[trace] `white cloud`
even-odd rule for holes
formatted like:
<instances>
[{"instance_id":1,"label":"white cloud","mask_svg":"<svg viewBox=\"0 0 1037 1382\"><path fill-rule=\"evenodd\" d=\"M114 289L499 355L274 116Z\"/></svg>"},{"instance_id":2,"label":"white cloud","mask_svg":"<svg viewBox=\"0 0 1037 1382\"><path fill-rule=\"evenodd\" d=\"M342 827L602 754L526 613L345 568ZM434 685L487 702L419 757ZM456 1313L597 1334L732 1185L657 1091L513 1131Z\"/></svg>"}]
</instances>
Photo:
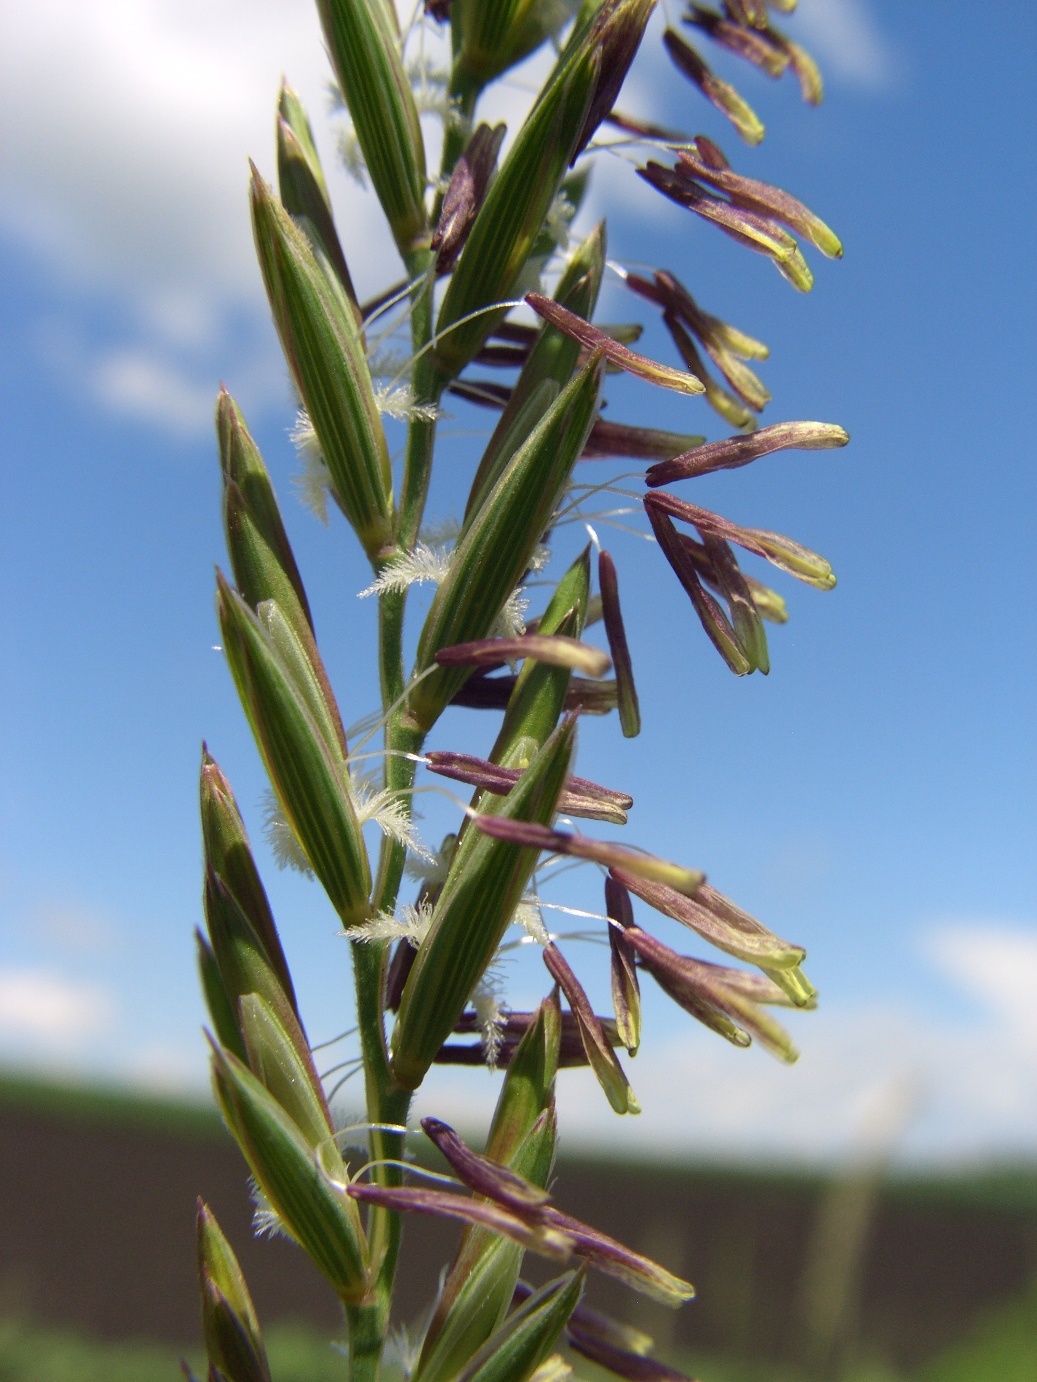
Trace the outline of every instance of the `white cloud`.
<instances>
[{"instance_id":1,"label":"white cloud","mask_svg":"<svg viewBox=\"0 0 1037 1382\"><path fill-rule=\"evenodd\" d=\"M1031 929L954 922L931 931L925 951L969 998L982 1000L978 1013L967 1002L950 1018L892 1002L822 1005L818 1012L788 1017L802 1054L798 1064L786 1068L757 1050L741 1052L689 1021L676 1037L653 1038L650 1010L645 1044L636 1059L624 1063L644 1112L637 1118L615 1118L588 1071L563 1072L559 1079L560 1126L569 1145L648 1154L787 1158L798 1161L821 1161L890 1154L900 1160L945 1160L994 1156L1037 1156L1037 1022L1033 995L1037 990L1037 932ZM419 1095L420 1113L434 1113L473 1129L484 1126L495 1085L489 1076L436 1069Z\"/></svg>"},{"instance_id":2,"label":"white cloud","mask_svg":"<svg viewBox=\"0 0 1037 1382\"><path fill-rule=\"evenodd\" d=\"M88 389L104 407L183 435L208 426L219 360L237 391L261 399L277 358L251 242L246 192L248 155L272 174L274 101L284 71L308 104L327 164L335 163L325 113L327 68L313 0L99 0L87 6L71 0L39 0L0 9L0 118L8 135L0 145L0 231L76 291L66 299L61 330L71 338L105 336L104 347L91 346L91 367L72 372L71 385ZM350 215L342 219L343 237L360 285L381 283L398 269L375 199L350 187ZM86 327L95 303L122 326Z\"/></svg>"},{"instance_id":3,"label":"white cloud","mask_svg":"<svg viewBox=\"0 0 1037 1382\"><path fill-rule=\"evenodd\" d=\"M77 277L133 294L142 314L174 338L195 340L213 330L215 316L209 292L262 306L262 292L251 241L246 192L250 156L268 178L274 175L274 106L281 76L286 74L308 108L335 199L349 207L337 220L360 292L377 290L400 267L373 193L363 193L338 166L327 91L330 74L313 0L97 0L87 7L72 0L39 0L31 6L8 6L0 18L0 113L11 136L0 147L0 226ZM506 120L512 132L552 60L546 49L490 94L484 118ZM436 162L435 121L426 123L430 169ZM428 34L426 51L446 50L444 37Z\"/></svg>"},{"instance_id":4,"label":"white cloud","mask_svg":"<svg viewBox=\"0 0 1037 1382\"><path fill-rule=\"evenodd\" d=\"M644 1113L638 1118L615 1118L588 1071L562 1072L559 1100L561 1134L569 1146L648 1155L718 1156L727 1159L771 1157L812 1163L889 1154L900 1160L944 1160L1006 1154L1037 1155L1037 1060L1012 1048L990 1029L970 1030L962 1024L934 1023L896 1009L842 1007L819 1013L795 1025L803 1050L798 1065L784 1068L759 1051L739 1052L704 1030L690 1027L679 1037L660 1043L649 1038L636 1059L624 1063ZM420 1109L474 1129L484 1126L491 1101L490 1079L435 1070L419 1096Z\"/></svg>"},{"instance_id":5,"label":"white cloud","mask_svg":"<svg viewBox=\"0 0 1037 1382\"><path fill-rule=\"evenodd\" d=\"M273 176L273 112L280 76L285 73L308 107L339 212L339 229L360 293L375 292L400 274L399 262L373 192L362 193L338 167L326 95L330 75L313 0L93 0L40 0L0 9L0 119L9 136L0 144L0 230L73 288L56 334L75 340L99 334L83 326L91 292L124 318L121 342L90 348L91 366L72 370L72 386L86 388L105 407L184 435L208 426L215 380L223 372L241 400L270 407L272 373L280 368L251 241L247 202L247 158L252 155L266 176ZM515 126L531 98L522 81L541 78L550 55L543 54L488 103L488 116ZM437 158L433 122L427 122L430 168Z\"/></svg>"},{"instance_id":6,"label":"white cloud","mask_svg":"<svg viewBox=\"0 0 1037 1382\"><path fill-rule=\"evenodd\" d=\"M6 1041L27 1042L37 1045L65 1045L77 1039L95 1034L107 1027L112 1009L110 997L103 989L91 984L70 980L55 972L39 969L2 969L0 973L0 1036Z\"/></svg>"},{"instance_id":7,"label":"white cloud","mask_svg":"<svg viewBox=\"0 0 1037 1382\"><path fill-rule=\"evenodd\" d=\"M145 325L153 330L157 337L173 346L202 347L217 337L219 329L219 315L210 296L205 295L200 289L186 289L182 288L155 292L141 304L141 315Z\"/></svg>"},{"instance_id":8,"label":"white cloud","mask_svg":"<svg viewBox=\"0 0 1037 1382\"><path fill-rule=\"evenodd\" d=\"M40 323L34 337L39 358L59 374L67 391L86 397L117 416L135 420L185 438L211 433L215 395L214 374L207 365L210 352L176 348L187 334L199 328L200 320L187 299L166 302L167 315L157 317L153 329L136 333L137 339L125 345L91 342L87 327L55 315ZM259 397L286 399L281 364L273 359L266 361L253 350L242 361L240 351L237 370L244 387L236 390L243 406Z\"/></svg>"},{"instance_id":9,"label":"white cloud","mask_svg":"<svg viewBox=\"0 0 1037 1382\"><path fill-rule=\"evenodd\" d=\"M1022 930L994 923L949 923L931 931L925 948L937 966L969 995L987 1008L996 1024L1003 1029L1006 1038L1020 1042L1032 1051L1037 1052L1037 929Z\"/></svg>"},{"instance_id":10,"label":"white cloud","mask_svg":"<svg viewBox=\"0 0 1037 1382\"><path fill-rule=\"evenodd\" d=\"M97 397L114 412L157 423L176 433L187 435L206 430L212 422L213 392L211 386L194 384L172 365L142 350L116 350L101 356L93 366L93 384Z\"/></svg>"},{"instance_id":11,"label":"white cloud","mask_svg":"<svg viewBox=\"0 0 1037 1382\"><path fill-rule=\"evenodd\" d=\"M932 1162L1037 1155L1037 1047L1032 998L1037 977L1037 932L1034 928L958 920L923 932L923 951L953 983L950 1002L939 1012L903 1002L825 1002L816 1013L785 1015L802 1052L799 1064L787 1068L759 1050L738 1051L689 1020L671 1021L653 988L646 986L646 1040L636 1060L623 1060L644 1111L640 1117L616 1118L587 1070L563 1071L559 1081L560 1128L564 1147L639 1156L771 1159L819 1163L891 1156L898 1162ZM34 1056L83 1054L82 1041L111 1027L112 1003L103 991L46 969L0 969L0 1040L7 1049ZM146 1037L136 1045L123 1042L105 1058L105 1068L131 1083L195 1095L205 1087L205 1056L202 1041ZM413 1119L433 1113L478 1136L485 1129L501 1080L477 1069L434 1068L417 1097ZM355 1080L334 1101L343 1114L362 1096Z\"/></svg>"},{"instance_id":12,"label":"white cloud","mask_svg":"<svg viewBox=\"0 0 1037 1382\"><path fill-rule=\"evenodd\" d=\"M885 85L895 73L895 58L886 40L880 33L866 0L799 0L789 35L802 42L817 58L824 72L865 87L875 87Z\"/></svg>"},{"instance_id":13,"label":"white cloud","mask_svg":"<svg viewBox=\"0 0 1037 1382\"><path fill-rule=\"evenodd\" d=\"M87 7L70 0L39 0L35 5L7 7L0 63L4 125L18 137L6 139L0 166L7 228L48 251L69 270L165 295L173 283L215 284L221 292L255 298L259 286L250 245L246 200L247 155L270 172L273 106L280 74L285 70L314 109L315 125L322 128L326 66L312 0L101 0ZM361 207L358 248L368 244Z\"/></svg>"},{"instance_id":14,"label":"white cloud","mask_svg":"<svg viewBox=\"0 0 1037 1382\"><path fill-rule=\"evenodd\" d=\"M213 381L223 373L236 393L270 407L269 382L276 354L251 243L246 200L248 154L271 176L273 161L273 107L280 76L285 72L308 106L330 179L346 252L362 295L395 278L399 265L373 193L362 193L336 165L326 105L327 66L313 0L39 0L0 9L0 117L8 137L0 144L0 231L77 289L64 309L68 334L104 338L95 367L76 376L105 408L187 435L206 426ZM801 0L798 29L836 71L856 80L876 81L890 63L863 0ZM658 44L659 15L623 96L623 104L650 118L666 119L665 96L681 89ZM512 132L552 59L547 47L488 95L482 117L506 120ZM664 208L618 159L601 158L589 212L597 212L603 197ZM91 292L122 325L85 330ZM427 122L430 168L437 154L434 122Z\"/></svg>"}]
</instances>

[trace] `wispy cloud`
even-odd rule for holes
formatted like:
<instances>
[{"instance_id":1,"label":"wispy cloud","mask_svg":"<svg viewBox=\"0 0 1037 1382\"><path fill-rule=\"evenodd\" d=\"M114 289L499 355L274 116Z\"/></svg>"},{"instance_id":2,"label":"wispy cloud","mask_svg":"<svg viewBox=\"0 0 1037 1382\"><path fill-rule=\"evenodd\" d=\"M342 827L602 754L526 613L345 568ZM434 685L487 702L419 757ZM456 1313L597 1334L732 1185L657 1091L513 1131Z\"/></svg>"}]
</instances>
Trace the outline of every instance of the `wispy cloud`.
<instances>
[{"instance_id":1,"label":"wispy cloud","mask_svg":"<svg viewBox=\"0 0 1037 1382\"><path fill-rule=\"evenodd\" d=\"M282 70L301 90L313 110L318 133L332 163L324 113L327 68L312 0L192 0L172 6L160 0L100 0L86 7L69 0L42 0L16 9L7 17L1 65L0 107L19 138L6 140L0 162L4 223L10 232L32 240L69 272L154 294L179 283L214 285L220 293L256 299L260 288L251 250L245 192L249 154L268 170L272 167L273 107ZM381 239L366 236L367 203L359 204L355 250L361 258L381 253Z\"/></svg>"},{"instance_id":2,"label":"wispy cloud","mask_svg":"<svg viewBox=\"0 0 1037 1382\"><path fill-rule=\"evenodd\" d=\"M1037 1052L1037 928L1024 930L995 923L951 922L934 928L926 939L926 950L936 966L972 1000L985 1009L989 1020L1001 1028L1010 1041L1021 1043L1032 1052Z\"/></svg>"},{"instance_id":3,"label":"wispy cloud","mask_svg":"<svg viewBox=\"0 0 1037 1382\"><path fill-rule=\"evenodd\" d=\"M100 356L90 374L96 397L114 412L154 423L177 434L188 436L205 432L210 426L213 407L213 389L206 384L195 384L175 367L144 350L115 350Z\"/></svg>"},{"instance_id":4,"label":"wispy cloud","mask_svg":"<svg viewBox=\"0 0 1037 1382\"><path fill-rule=\"evenodd\" d=\"M215 382L214 356L258 399L276 351L252 248L246 195L248 155L273 175L273 108L282 71L309 105L328 168L335 169L334 139L325 117L328 70L312 0L100 0L85 6L72 0L39 0L6 13L0 50L0 118L17 136L0 144L0 235L60 284L70 287L65 306L72 334L89 338L93 367L72 377L73 388L86 381L100 406L186 436L208 422ZM351 199L341 229L360 288L395 274L398 264L373 194L362 195L342 174L331 181Z\"/></svg>"},{"instance_id":5,"label":"wispy cloud","mask_svg":"<svg viewBox=\"0 0 1037 1382\"><path fill-rule=\"evenodd\" d=\"M816 1013L784 1015L803 1053L797 1066L785 1067L758 1050L739 1051L689 1021L660 1033L653 989L646 989L646 1040L636 1060L624 1061L644 1112L639 1118L615 1118L587 1070L564 1071L560 1077L560 1123L566 1147L590 1149L606 1145L620 1153L674 1157L775 1158L817 1163L841 1162L892 1146L895 1160L931 1163L982 1157L1037 1156L1037 1027L1032 996L1037 986L1037 927L963 919L928 928L919 946L937 974L949 980L948 1001L938 1011L902 1001L825 1002ZM0 1045L26 1059L71 1058L85 1040L114 1032L112 998L98 986L72 981L51 968L0 969ZM107 1058L106 1071L135 1084L195 1094L205 1086L205 1052L200 1039L157 1036ZM484 1127L501 1077L435 1066L418 1095L414 1116L433 1113L472 1130Z\"/></svg>"},{"instance_id":6,"label":"wispy cloud","mask_svg":"<svg viewBox=\"0 0 1037 1382\"><path fill-rule=\"evenodd\" d=\"M380 286L399 269L373 193L364 194L339 171L326 109L327 66L312 0L192 0L173 6L162 0L39 0L9 10L0 47L0 119L19 135L0 145L0 231L51 271L116 302L134 324L119 341L97 340L101 357L92 373L94 398L101 406L188 437L199 430L209 406L198 380L209 375L214 349L226 363L243 353L228 324L235 313L251 319L260 348L237 360L238 376L258 399L264 393L251 376L268 376L274 350L250 240L245 192L247 155L272 173L272 110L280 75L285 72L308 104L336 198L348 198L349 214L339 218L346 251L361 291ZM864 0L801 0L795 28L836 74L861 83L882 82L891 70L891 56ZM506 121L512 135L551 59L546 50L489 95L482 116ZM623 100L650 117L666 119L660 96L674 85L659 79L666 64L655 34L636 66ZM600 165L594 210L603 191L624 201L646 193L629 169L606 157Z\"/></svg>"},{"instance_id":7,"label":"wispy cloud","mask_svg":"<svg viewBox=\"0 0 1037 1382\"><path fill-rule=\"evenodd\" d=\"M70 979L52 969L0 969L0 1037L6 1045L26 1045L36 1048L63 1046L103 1031L112 1019L113 1007L110 995L99 986Z\"/></svg>"},{"instance_id":8,"label":"wispy cloud","mask_svg":"<svg viewBox=\"0 0 1037 1382\"><path fill-rule=\"evenodd\" d=\"M89 323L76 321L71 309L60 317L41 322L36 331L36 346L44 362L60 376L66 391L109 412L183 438L201 437L212 432L216 374L209 362L213 351L188 349L176 336L177 321L136 333L137 339L125 344L92 340ZM254 350L238 361L238 370L245 375L245 387L238 391L244 405L258 396L288 400L282 386L283 374L274 361L267 361ZM186 313L180 332L193 329Z\"/></svg>"},{"instance_id":9,"label":"wispy cloud","mask_svg":"<svg viewBox=\"0 0 1037 1382\"><path fill-rule=\"evenodd\" d=\"M889 42L880 30L867 0L799 0L790 32L816 55L825 74L865 87L879 87L888 83L896 73L896 58Z\"/></svg>"},{"instance_id":10,"label":"wispy cloud","mask_svg":"<svg viewBox=\"0 0 1037 1382\"><path fill-rule=\"evenodd\" d=\"M930 930L923 947L937 969L953 981L961 1005L959 1014L941 1015L899 1002L825 1003L816 1013L788 1019L802 1052L799 1064L787 1069L758 1051L741 1052L689 1023L678 1036L655 1040L649 1020L645 1045L627 1070L644 1112L639 1119L615 1119L587 1071L565 1072L560 1095L561 1125L569 1144L593 1148L607 1138L609 1145L629 1152L734 1157L781 1157L803 1161L845 1160L888 1136L891 1125L899 1126L894 1154L901 1159L927 1160L1037 1154L1037 1035L1033 996L1037 988L1037 929L956 921ZM489 1091L448 1071L435 1071L419 1095L420 1109L476 1126L484 1122Z\"/></svg>"},{"instance_id":11,"label":"wispy cloud","mask_svg":"<svg viewBox=\"0 0 1037 1382\"><path fill-rule=\"evenodd\" d=\"M136 417L179 436L192 436L207 426L209 378L217 355L236 393L248 392L269 407L265 388L276 353L251 244L246 201L246 157L252 155L269 176L273 171L272 108L281 74L286 73L309 107L334 197L350 210L339 218L345 249L361 292L383 286L400 267L376 201L336 168L335 137L327 116L328 67L312 0L190 0L174 6L162 0L39 0L9 10L0 51L0 119L19 135L0 144L0 234L73 285L79 300L115 303L124 323L118 333L79 322L97 357L88 377L95 402L117 414ZM889 55L863 0L801 0L797 28L835 71L854 81L879 82L889 70ZM668 119L665 93L679 91L658 42L659 16L623 96L624 103L655 119ZM479 113L488 120L504 119L512 136L553 57L546 48L490 93ZM588 214L596 212L604 193L614 204L647 197L656 215L664 213L629 168L613 157L601 160ZM430 167L436 159L435 122L428 122Z\"/></svg>"}]
</instances>

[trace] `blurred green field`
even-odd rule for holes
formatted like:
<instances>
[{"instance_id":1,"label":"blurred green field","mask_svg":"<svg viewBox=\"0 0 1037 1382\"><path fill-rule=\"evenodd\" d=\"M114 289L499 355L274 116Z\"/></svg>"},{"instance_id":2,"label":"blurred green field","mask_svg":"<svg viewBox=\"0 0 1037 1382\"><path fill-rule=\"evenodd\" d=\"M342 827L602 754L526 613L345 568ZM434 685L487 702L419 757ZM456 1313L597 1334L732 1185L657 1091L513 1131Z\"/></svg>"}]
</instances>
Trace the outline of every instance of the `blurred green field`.
<instances>
[{"instance_id":1,"label":"blurred green field","mask_svg":"<svg viewBox=\"0 0 1037 1382\"><path fill-rule=\"evenodd\" d=\"M700 1382L1037 1382L1037 1167L972 1167L907 1174L831 1174L795 1167L618 1161L572 1154L559 1162L556 1193L569 1210L680 1270L700 1287L694 1309L675 1316L599 1278L590 1284L591 1302L656 1336L661 1354ZM192 1228L196 1193L213 1203L239 1252L266 1328L275 1382L345 1382L346 1364L330 1343L339 1317L333 1299L298 1250L283 1241L255 1241L242 1164L212 1107L0 1073L0 1382L178 1382L181 1350L199 1338ZM422 1270L401 1281L400 1318L420 1318L456 1240L450 1227L423 1220L408 1225ZM609 1376L576 1359L577 1378L607 1382ZM828 1359L808 1372L802 1359Z\"/></svg>"},{"instance_id":2,"label":"blurred green field","mask_svg":"<svg viewBox=\"0 0 1037 1382\"><path fill-rule=\"evenodd\" d=\"M1037 1382L1037 1283L1023 1297L982 1314L963 1341L942 1352L916 1372L908 1374L896 1371L879 1361L861 1362L824 1378L823 1382ZM764 1365L743 1363L736 1359L680 1359L680 1365L693 1370L698 1382L822 1382L816 1374Z\"/></svg>"},{"instance_id":3,"label":"blurred green field","mask_svg":"<svg viewBox=\"0 0 1037 1382\"><path fill-rule=\"evenodd\" d=\"M23 1321L9 1320L0 1324L0 1381L5 1382L183 1382L179 1351L149 1342L101 1343L73 1333L38 1327ZM329 1342L308 1327L274 1326L266 1334L272 1369L276 1382L344 1382L348 1372L344 1358L333 1350ZM191 1354L186 1359L201 1376L205 1376L200 1354Z\"/></svg>"},{"instance_id":4,"label":"blurred green field","mask_svg":"<svg viewBox=\"0 0 1037 1382\"><path fill-rule=\"evenodd\" d=\"M177 1351L147 1343L102 1344L73 1334L10 1320L0 1323L0 1382L182 1382ZM965 1340L940 1355L911 1376L889 1370L880 1363L861 1363L824 1382L1034 1382L1037 1377L1037 1286L1020 1299L983 1315ZM276 1325L266 1332L274 1382L342 1382L346 1375L345 1362L326 1339L308 1327ZM701 1382L819 1382L810 1373L719 1358L683 1357L673 1360ZM578 1360L576 1376L595 1382L610 1376ZM187 1360L200 1372L201 1358L192 1355Z\"/></svg>"}]
</instances>

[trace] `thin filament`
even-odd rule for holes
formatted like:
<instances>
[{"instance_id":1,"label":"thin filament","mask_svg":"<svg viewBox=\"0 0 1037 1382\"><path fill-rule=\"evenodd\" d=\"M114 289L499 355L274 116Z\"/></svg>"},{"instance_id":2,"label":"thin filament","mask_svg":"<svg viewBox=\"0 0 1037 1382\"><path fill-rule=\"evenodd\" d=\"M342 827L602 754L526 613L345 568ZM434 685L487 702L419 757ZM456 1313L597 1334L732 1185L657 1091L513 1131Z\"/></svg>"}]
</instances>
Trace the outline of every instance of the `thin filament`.
<instances>
[{"instance_id":1,"label":"thin filament","mask_svg":"<svg viewBox=\"0 0 1037 1382\"><path fill-rule=\"evenodd\" d=\"M359 1059L354 1069L350 1071L338 1081L334 1087L326 1096L327 1102L330 1103L338 1092L347 1081L352 1078L363 1069L363 1060Z\"/></svg>"},{"instance_id":2,"label":"thin filament","mask_svg":"<svg viewBox=\"0 0 1037 1382\"><path fill-rule=\"evenodd\" d=\"M382 713L372 712L376 717L372 723L369 731L358 741L356 748L362 748L369 743L376 733L387 724L392 715L407 698L415 686L440 668L434 664L423 672L412 678L408 685L397 699ZM365 722L360 720L357 727Z\"/></svg>"},{"instance_id":3,"label":"thin filament","mask_svg":"<svg viewBox=\"0 0 1037 1382\"><path fill-rule=\"evenodd\" d=\"M505 309L509 310L524 305L524 300L505 300L488 305L467 314L433 335L428 342L408 360L406 367L391 380L388 387L391 388L405 376L420 357L435 346L452 331L482 315Z\"/></svg>"},{"instance_id":4,"label":"thin filament","mask_svg":"<svg viewBox=\"0 0 1037 1382\"><path fill-rule=\"evenodd\" d=\"M327 1048L353 1035L357 1032L358 1028L354 1026L335 1037L311 1047L311 1052Z\"/></svg>"},{"instance_id":5,"label":"thin filament","mask_svg":"<svg viewBox=\"0 0 1037 1382\"><path fill-rule=\"evenodd\" d=\"M378 1158L370 1161L360 1168L351 1178L355 1183L365 1172L380 1166L395 1166L413 1175L454 1186L461 1187L463 1183L456 1178L445 1174L427 1170L412 1163L390 1158Z\"/></svg>"}]
</instances>

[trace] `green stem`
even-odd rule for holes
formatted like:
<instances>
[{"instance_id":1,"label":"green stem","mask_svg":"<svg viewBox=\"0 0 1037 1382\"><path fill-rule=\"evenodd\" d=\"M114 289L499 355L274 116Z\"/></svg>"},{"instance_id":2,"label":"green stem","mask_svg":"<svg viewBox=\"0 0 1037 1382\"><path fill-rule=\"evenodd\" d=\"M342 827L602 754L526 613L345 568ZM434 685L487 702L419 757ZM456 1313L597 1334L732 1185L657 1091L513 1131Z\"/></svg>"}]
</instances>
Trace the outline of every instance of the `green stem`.
<instances>
[{"instance_id":1,"label":"green stem","mask_svg":"<svg viewBox=\"0 0 1037 1382\"><path fill-rule=\"evenodd\" d=\"M444 384L435 366L432 351L427 348L432 337L434 276L431 271L435 256L430 249L419 249L407 258L407 269L412 280L418 280L412 292L411 305L411 338L414 361L411 372L411 391L414 405L435 409ZM429 418L414 416L409 423L397 524L397 542L400 550L407 551L417 542L431 475L436 426L434 414Z\"/></svg>"},{"instance_id":2,"label":"green stem","mask_svg":"<svg viewBox=\"0 0 1037 1382\"><path fill-rule=\"evenodd\" d=\"M413 784L417 764L409 758L399 757L401 753L419 754L425 738L425 732L415 726L405 713L397 711L386 730L386 747L394 751L386 756L384 781L387 788L395 794L400 794L400 799L409 816L410 812L409 790ZM406 856L405 846L385 836L380 851L377 876L373 893L373 905L377 910L391 912L396 904Z\"/></svg>"},{"instance_id":3,"label":"green stem","mask_svg":"<svg viewBox=\"0 0 1037 1382\"><path fill-rule=\"evenodd\" d=\"M367 1113L371 1123L391 1123L405 1127L412 1094L398 1086L392 1076L385 1038L383 1016L384 979L388 945L353 941L353 953L358 1027L364 1063ZM370 1259L377 1269L369 1299L356 1308L358 1321L364 1325L361 1337L355 1340L350 1329L351 1360L356 1354L359 1364L375 1346L366 1336L376 1331L378 1353L388 1324L392 1290L401 1234L400 1215L374 1206L368 1214L367 1229ZM373 1128L369 1136L371 1160L402 1160L405 1147L405 1134ZM373 1178L382 1185L400 1185L401 1173L397 1166L379 1165L373 1168ZM363 1364L360 1373L353 1372L352 1382L370 1375Z\"/></svg>"},{"instance_id":4,"label":"green stem","mask_svg":"<svg viewBox=\"0 0 1037 1382\"><path fill-rule=\"evenodd\" d=\"M349 1373L351 1382L376 1382L379 1376L382 1350L384 1341L384 1322L382 1309L378 1303L346 1306L349 1343Z\"/></svg>"},{"instance_id":5,"label":"green stem","mask_svg":"<svg viewBox=\"0 0 1037 1382\"><path fill-rule=\"evenodd\" d=\"M371 1122L406 1125L412 1095L393 1080L385 1036L384 1015L385 977L390 945L354 942L354 971L356 987L357 1021L364 1060L367 1116ZM387 1327L402 1230L401 1219L398 1213L372 1206L367 1222L371 1263L378 1265L371 1301L362 1308L380 1313L382 1337ZM383 839L374 897L374 908L391 912L395 906L406 855L405 847L387 837ZM406 1135L374 1128L369 1135L371 1160L403 1160ZM412 784L416 765L410 758L386 757L385 783L395 791L404 791ZM387 731L387 746L418 752L424 736L395 716ZM387 1185L402 1184L400 1167L380 1165L373 1169L375 1181ZM363 1327L373 1327L366 1313Z\"/></svg>"},{"instance_id":6,"label":"green stem","mask_svg":"<svg viewBox=\"0 0 1037 1382\"><path fill-rule=\"evenodd\" d=\"M357 941L352 945L358 1029L364 1068L368 1121L406 1126L412 1095L393 1080L385 1034L384 997L389 945ZM389 1322L394 1278L401 1237L400 1215L372 1205L366 1224L374 1280L366 1301L348 1307L351 1382L377 1382L383 1345ZM436 421L415 416L409 425L397 525L398 548L406 552L417 541L431 473ZM411 386L415 403L436 405L441 387L427 346L432 336L432 253L420 248L407 258L409 278L418 280L412 295L411 323L414 358ZM379 604L379 666L383 709L387 711L402 697L405 686L403 651L405 593L390 591L381 596ZM374 911L394 910L403 873L406 848L385 836L382 843L372 905ZM395 709L385 729L386 749L418 753L425 736L409 719L403 706ZM390 754L385 757L384 783L394 793L398 793L408 812L416 765L411 759ZM406 1134L373 1128L369 1136L371 1161L403 1160ZM371 1172L378 1184L400 1185L400 1167L379 1164Z\"/></svg>"},{"instance_id":7,"label":"green stem","mask_svg":"<svg viewBox=\"0 0 1037 1382\"><path fill-rule=\"evenodd\" d=\"M388 591L379 598L379 654L380 686L383 709L387 709L399 700L404 690L404 677L402 645L405 604L405 591Z\"/></svg>"},{"instance_id":8,"label":"green stem","mask_svg":"<svg viewBox=\"0 0 1037 1382\"><path fill-rule=\"evenodd\" d=\"M389 955L389 945L357 941L352 945L356 1000L357 1022L364 1065L366 1105L369 1122L406 1125L412 1095L393 1080L384 1027L385 974ZM377 1268L369 1297L363 1304L348 1308L351 1382L376 1382L382 1347L389 1320L394 1279L402 1232L400 1214L373 1205L368 1214L367 1227L370 1261ZM394 910L407 850L385 836L382 843L373 901L374 910ZM371 1161L403 1160L406 1134L373 1128L368 1136ZM387 746L417 753L424 737L398 711L386 729ZM385 762L385 783L394 791L404 792L413 782L416 765L411 759L387 755ZM401 663L399 639L403 620L383 613L381 633L393 646L382 645L383 668ZM400 1185L403 1177L398 1166L379 1165L373 1167L373 1179L384 1185Z\"/></svg>"}]
</instances>

